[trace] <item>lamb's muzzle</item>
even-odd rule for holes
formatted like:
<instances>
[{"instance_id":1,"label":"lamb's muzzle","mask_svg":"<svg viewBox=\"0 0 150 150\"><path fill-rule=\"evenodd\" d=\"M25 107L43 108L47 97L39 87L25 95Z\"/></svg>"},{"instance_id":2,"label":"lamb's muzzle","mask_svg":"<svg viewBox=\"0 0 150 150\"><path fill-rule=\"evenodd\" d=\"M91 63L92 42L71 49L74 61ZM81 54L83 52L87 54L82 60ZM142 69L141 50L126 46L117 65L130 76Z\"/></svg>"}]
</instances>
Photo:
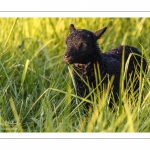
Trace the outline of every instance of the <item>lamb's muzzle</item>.
<instances>
[{"instance_id":1,"label":"lamb's muzzle","mask_svg":"<svg viewBox=\"0 0 150 150\"><path fill-rule=\"evenodd\" d=\"M71 58L70 55L65 54L64 57L64 61L65 63L69 63Z\"/></svg>"}]
</instances>

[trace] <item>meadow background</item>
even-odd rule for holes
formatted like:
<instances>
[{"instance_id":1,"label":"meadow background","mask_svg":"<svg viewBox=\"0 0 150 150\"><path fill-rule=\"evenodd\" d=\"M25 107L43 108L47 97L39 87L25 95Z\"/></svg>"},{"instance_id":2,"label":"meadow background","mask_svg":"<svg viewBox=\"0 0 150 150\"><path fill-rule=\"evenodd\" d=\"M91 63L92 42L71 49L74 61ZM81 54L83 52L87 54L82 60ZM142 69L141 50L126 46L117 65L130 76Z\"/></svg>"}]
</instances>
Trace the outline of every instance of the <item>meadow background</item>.
<instances>
[{"instance_id":1,"label":"meadow background","mask_svg":"<svg viewBox=\"0 0 150 150\"><path fill-rule=\"evenodd\" d=\"M150 44L150 18L0 18L0 132L150 132L150 111L149 107L150 101L150 93L149 89L150 85L149 77L150 79L149 69L147 75L143 78L141 78L141 86L138 101L132 105L124 105L122 109L121 113L117 111L113 112L107 107L105 107L105 96L99 103L99 107L95 107L94 111L88 112L84 115L83 99L78 98L75 94L71 76L69 73L67 65L63 61L63 56L66 49L65 40L69 33L69 26L72 22L77 29L87 29L95 32L100 29L107 26L107 30L100 40L98 41L102 52L104 52L119 45L126 44L137 47L145 56L149 65L150 57L150 52L149 48ZM72 101L78 102L72 107ZM134 100L131 96L127 101ZM100 107L102 103L104 107Z\"/></svg>"}]
</instances>

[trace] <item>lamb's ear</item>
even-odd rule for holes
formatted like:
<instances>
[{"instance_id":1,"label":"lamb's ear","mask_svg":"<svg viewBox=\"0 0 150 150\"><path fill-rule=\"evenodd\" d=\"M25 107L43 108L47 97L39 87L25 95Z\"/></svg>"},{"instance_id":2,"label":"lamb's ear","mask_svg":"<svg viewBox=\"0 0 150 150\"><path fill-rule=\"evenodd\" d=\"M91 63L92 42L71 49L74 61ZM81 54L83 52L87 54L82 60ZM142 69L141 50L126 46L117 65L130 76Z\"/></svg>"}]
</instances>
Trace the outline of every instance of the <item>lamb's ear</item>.
<instances>
[{"instance_id":1,"label":"lamb's ear","mask_svg":"<svg viewBox=\"0 0 150 150\"><path fill-rule=\"evenodd\" d=\"M76 30L73 24L70 24L69 30L70 28L70 33L71 33Z\"/></svg>"},{"instance_id":2,"label":"lamb's ear","mask_svg":"<svg viewBox=\"0 0 150 150\"><path fill-rule=\"evenodd\" d=\"M107 28L108 27L106 27L102 29L97 31L97 32L94 33L96 37L96 39L98 39L103 35Z\"/></svg>"}]
</instances>

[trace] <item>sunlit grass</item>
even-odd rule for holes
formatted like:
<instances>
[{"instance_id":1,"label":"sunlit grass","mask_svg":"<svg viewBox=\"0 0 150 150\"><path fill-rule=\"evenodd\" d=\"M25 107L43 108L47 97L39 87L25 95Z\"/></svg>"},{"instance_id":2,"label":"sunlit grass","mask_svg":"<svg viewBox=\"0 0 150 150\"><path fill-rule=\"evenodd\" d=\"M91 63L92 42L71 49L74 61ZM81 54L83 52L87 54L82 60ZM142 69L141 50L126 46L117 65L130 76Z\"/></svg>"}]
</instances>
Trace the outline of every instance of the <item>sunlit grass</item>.
<instances>
[{"instance_id":1,"label":"sunlit grass","mask_svg":"<svg viewBox=\"0 0 150 150\"><path fill-rule=\"evenodd\" d=\"M77 29L80 28L84 28L94 32L106 26L108 27L107 31L98 42L102 51L105 52L110 49L122 44L132 45L138 48L145 56L149 63L150 54L149 47L149 37L150 19L146 18L16 18L1 18L0 21L0 100L0 131L3 132L150 132L150 110L149 106L150 102L150 90L149 92L150 82L149 80L150 76L149 72L142 78L142 72L138 73L140 80L140 90L137 92L132 91L132 81L128 81L131 83L128 89L124 89L120 81L120 91L119 96L120 100L119 104L114 106L115 111L108 108L108 104L110 97L112 78L107 89L103 90L103 85L101 84L100 70L96 64L95 69L99 70L95 74L97 85L96 89L90 89L90 93L89 96L94 95L93 99L90 102L88 98L83 98L76 95L74 80L72 76L72 67L66 65L63 61L63 55L66 49L65 40L69 33L69 26L72 22ZM121 73L121 81L124 80L128 64L127 62ZM85 108L85 102L90 103L92 107L88 112ZM128 95L128 90L130 89L132 94Z\"/></svg>"}]
</instances>

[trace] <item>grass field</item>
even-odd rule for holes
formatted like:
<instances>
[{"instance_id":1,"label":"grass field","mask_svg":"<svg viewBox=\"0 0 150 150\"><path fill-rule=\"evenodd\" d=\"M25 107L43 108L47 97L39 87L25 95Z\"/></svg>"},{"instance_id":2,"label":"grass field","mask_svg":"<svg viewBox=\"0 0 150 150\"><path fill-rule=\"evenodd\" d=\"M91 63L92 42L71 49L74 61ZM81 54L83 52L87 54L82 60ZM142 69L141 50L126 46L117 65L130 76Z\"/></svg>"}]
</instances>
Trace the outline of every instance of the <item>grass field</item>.
<instances>
[{"instance_id":1,"label":"grass field","mask_svg":"<svg viewBox=\"0 0 150 150\"><path fill-rule=\"evenodd\" d=\"M122 91L122 100L126 102L122 107L116 106L117 111L113 112L107 107L106 100L108 96L108 92L104 93L96 107L93 103L94 110L90 112L85 112L83 103L87 99L78 98L75 94L71 76L68 70L68 66L63 61L63 55L66 49L65 40L69 33L69 26L72 22L77 29L80 28L84 28L92 31L96 31L106 26L109 28L99 41L100 48L103 52L122 44L127 44L137 47L145 56L149 65L150 59L150 19L148 18L16 18L1 18L0 21L0 132L150 132L150 93L149 89L150 85L150 76L149 69L147 75L143 78L140 79L140 87L138 101L135 102L133 93L129 98L125 96L126 91ZM76 102L73 107L72 101ZM130 101L134 102L131 105Z\"/></svg>"}]
</instances>

